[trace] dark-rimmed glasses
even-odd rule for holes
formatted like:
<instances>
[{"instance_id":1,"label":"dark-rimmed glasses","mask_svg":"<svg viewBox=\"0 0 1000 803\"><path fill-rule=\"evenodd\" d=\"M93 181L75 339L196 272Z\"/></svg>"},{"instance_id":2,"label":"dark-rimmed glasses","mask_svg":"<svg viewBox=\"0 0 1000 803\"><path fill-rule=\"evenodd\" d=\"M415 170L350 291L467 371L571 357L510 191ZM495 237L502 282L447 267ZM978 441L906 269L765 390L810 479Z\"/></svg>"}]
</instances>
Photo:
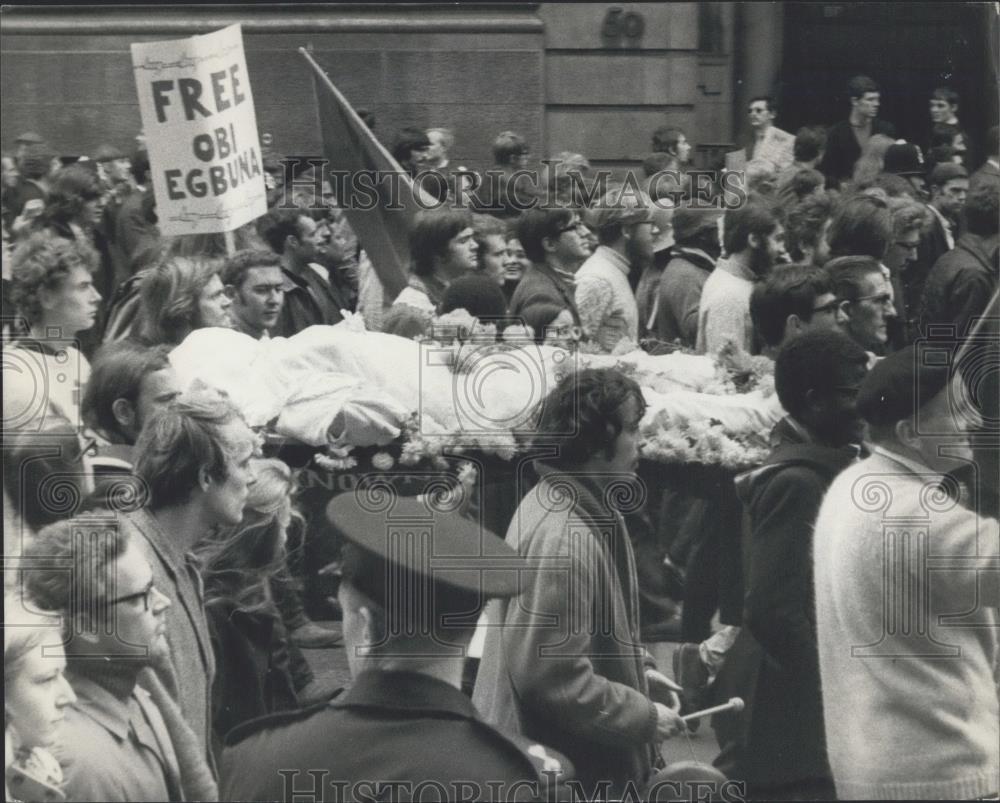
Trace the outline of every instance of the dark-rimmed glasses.
<instances>
[{"instance_id":1,"label":"dark-rimmed glasses","mask_svg":"<svg viewBox=\"0 0 1000 803\"><path fill-rule=\"evenodd\" d=\"M144 611L148 612L152 593L155 587L152 580L146 587L146 588L140 591L114 599L109 601L109 605L114 605L139 599L142 599Z\"/></svg>"}]
</instances>

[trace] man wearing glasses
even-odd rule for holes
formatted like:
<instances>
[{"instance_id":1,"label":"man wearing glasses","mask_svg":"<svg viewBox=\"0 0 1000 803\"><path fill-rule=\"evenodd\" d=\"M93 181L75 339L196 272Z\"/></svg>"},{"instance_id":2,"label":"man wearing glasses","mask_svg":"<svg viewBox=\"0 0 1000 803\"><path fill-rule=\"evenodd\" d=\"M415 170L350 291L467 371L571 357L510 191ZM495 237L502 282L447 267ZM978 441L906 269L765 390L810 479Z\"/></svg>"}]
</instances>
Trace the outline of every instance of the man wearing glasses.
<instances>
[{"instance_id":1,"label":"man wearing glasses","mask_svg":"<svg viewBox=\"0 0 1000 803\"><path fill-rule=\"evenodd\" d=\"M847 320L828 274L824 269L809 265L791 265L771 274L754 288L750 301L750 312L757 334L764 344L762 354L775 357L779 349L801 334L810 331L822 331L841 330Z\"/></svg>"},{"instance_id":2,"label":"man wearing glasses","mask_svg":"<svg viewBox=\"0 0 1000 803\"><path fill-rule=\"evenodd\" d=\"M587 238L587 227L575 211L565 207L547 208L536 207L525 211L517 221L516 228L517 237L531 265L519 282L511 298L509 310L511 316L521 316L526 308L536 304L551 304L569 311L576 326L581 324L574 297L576 272L590 254Z\"/></svg>"},{"instance_id":3,"label":"man wearing glasses","mask_svg":"<svg viewBox=\"0 0 1000 803\"><path fill-rule=\"evenodd\" d=\"M68 708L55 751L63 768L67 801L169 801L207 799L212 790L211 773L191 731L150 668L170 659L166 635L166 613L172 602L154 586L152 568L132 539L121 529L90 518L59 522L43 529L25 550L27 565L45 566L24 571L26 590L35 605L61 614L66 632L67 675L78 701ZM73 567L69 582L66 567Z\"/></svg>"},{"instance_id":4,"label":"man wearing glasses","mask_svg":"<svg viewBox=\"0 0 1000 803\"><path fill-rule=\"evenodd\" d=\"M889 337L888 332L889 321L896 315L892 287L879 262L875 258L864 256L846 256L834 258L825 267L829 273L844 317L845 332L869 353L871 363L884 349Z\"/></svg>"}]
</instances>

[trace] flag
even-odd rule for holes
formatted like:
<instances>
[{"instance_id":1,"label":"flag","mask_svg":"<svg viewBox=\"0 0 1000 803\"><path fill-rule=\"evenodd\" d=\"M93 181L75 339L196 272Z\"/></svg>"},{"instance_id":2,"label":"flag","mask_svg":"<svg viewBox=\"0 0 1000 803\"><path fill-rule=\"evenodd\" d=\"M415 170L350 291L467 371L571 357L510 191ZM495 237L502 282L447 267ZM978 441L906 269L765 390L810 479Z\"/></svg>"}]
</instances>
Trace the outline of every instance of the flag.
<instances>
[{"instance_id":1,"label":"flag","mask_svg":"<svg viewBox=\"0 0 1000 803\"><path fill-rule=\"evenodd\" d=\"M422 208L431 208L437 202L414 185L408 174L378 140L306 49L299 49L312 68L326 169L331 173L343 172L347 178L334 181L334 193L341 187L343 196L338 200L384 287L386 300L391 300L406 286L409 263L409 234L415 214ZM381 181L364 178L369 175L382 177Z\"/></svg>"}]
</instances>

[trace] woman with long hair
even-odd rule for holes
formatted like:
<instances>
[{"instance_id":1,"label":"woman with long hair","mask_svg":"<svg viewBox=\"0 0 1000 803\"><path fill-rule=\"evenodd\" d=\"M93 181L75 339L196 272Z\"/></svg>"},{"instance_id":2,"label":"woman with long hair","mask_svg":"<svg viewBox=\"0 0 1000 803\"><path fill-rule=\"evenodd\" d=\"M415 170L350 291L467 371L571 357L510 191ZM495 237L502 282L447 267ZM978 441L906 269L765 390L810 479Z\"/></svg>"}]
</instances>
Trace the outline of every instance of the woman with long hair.
<instances>
[{"instance_id":1,"label":"woman with long hair","mask_svg":"<svg viewBox=\"0 0 1000 803\"><path fill-rule=\"evenodd\" d=\"M147 345L178 345L194 330L205 327L220 327L231 328L232 322L229 311L232 301L226 293L220 275L223 264L222 259L192 256L167 256L143 278L140 290L140 309L138 321L138 339Z\"/></svg>"},{"instance_id":2,"label":"woman with long hair","mask_svg":"<svg viewBox=\"0 0 1000 803\"><path fill-rule=\"evenodd\" d=\"M292 503L294 483L290 468L278 459L257 459L253 461L255 482L251 485L241 524L201 543L197 550L202 566L207 611L217 666L213 692L213 730L220 740L231 728L257 716L300 707L300 694L311 679L311 673L295 671L285 627L272 594L271 580L285 569L287 535L292 524L302 522Z\"/></svg>"}]
</instances>

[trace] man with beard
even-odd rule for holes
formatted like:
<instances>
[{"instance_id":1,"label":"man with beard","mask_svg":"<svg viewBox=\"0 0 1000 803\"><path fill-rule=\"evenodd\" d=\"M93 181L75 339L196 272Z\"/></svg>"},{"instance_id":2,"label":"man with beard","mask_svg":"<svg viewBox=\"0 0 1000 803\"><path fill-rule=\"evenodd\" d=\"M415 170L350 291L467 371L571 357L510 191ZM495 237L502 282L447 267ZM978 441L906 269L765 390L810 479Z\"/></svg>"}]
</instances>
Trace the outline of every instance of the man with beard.
<instances>
[{"instance_id":1,"label":"man with beard","mask_svg":"<svg viewBox=\"0 0 1000 803\"><path fill-rule=\"evenodd\" d=\"M54 752L63 768L65 798L70 801L171 801L216 799L217 791L203 752L176 704L156 676L153 668L171 662L167 637L167 615L172 602L155 583L153 570L136 539L112 524L102 532L96 532L94 518L58 522L40 531L25 550L25 586L33 603L63 616L66 638L66 676L76 693L76 703L69 707ZM70 583L65 566L76 568Z\"/></svg>"},{"instance_id":2,"label":"man with beard","mask_svg":"<svg viewBox=\"0 0 1000 803\"><path fill-rule=\"evenodd\" d=\"M233 302L231 310L235 329L256 339L267 338L271 329L277 324L284 301L285 280L281 268L281 258L273 253L261 251L240 251L227 258L222 273L222 280Z\"/></svg>"},{"instance_id":3,"label":"man with beard","mask_svg":"<svg viewBox=\"0 0 1000 803\"><path fill-rule=\"evenodd\" d=\"M760 349L750 313L750 298L755 284L766 277L776 263L786 259L784 244L784 228L773 207L761 198L752 198L740 208L728 211L723 220L723 247L728 256L720 260L704 286L699 306L696 350L701 354L718 352L730 342L749 354L758 354Z\"/></svg>"},{"instance_id":4,"label":"man with beard","mask_svg":"<svg viewBox=\"0 0 1000 803\"><path fill-rule=\"evenodd\" d=\"M624 339L635 343L638 339L638 308L631 285L632 276L637 280L646 266L652 262L655 231L648 197L613 189L603 198L592 212L592 225L598 234L599 246L576 273L575 301L584 334L604 352L611 353Z\"/></svg>"},{"instance_id":5,"label":"man with beard","mask_svg":"<svg viewBox=\"0 0 1000 803\"><path fill-rule=\"evenodd\" d=\"M807 196L796 203L788 210L786 222L786 246L790 258L796 262L810 264L821 267L829 258L829 246L826 236L830 224L833 207L832 199L823 190Z\"/></svg>"}]
</instances>

